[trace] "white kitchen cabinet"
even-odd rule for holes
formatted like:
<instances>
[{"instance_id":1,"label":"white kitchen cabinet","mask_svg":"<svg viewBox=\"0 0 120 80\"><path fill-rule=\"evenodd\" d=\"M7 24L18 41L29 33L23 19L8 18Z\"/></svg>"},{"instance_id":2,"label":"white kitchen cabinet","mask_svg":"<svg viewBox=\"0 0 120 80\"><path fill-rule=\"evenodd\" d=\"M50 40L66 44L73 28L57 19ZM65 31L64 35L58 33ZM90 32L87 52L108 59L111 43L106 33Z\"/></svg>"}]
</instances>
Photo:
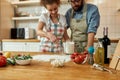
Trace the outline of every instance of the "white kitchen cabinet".
<instances>
[{"instance_id":1,"label":"white kitchen cabinet","mask_svg":"<svg viewBox=\"0 0 120 80\"><path fill-rule=\"evenodd\" d=\"M2 47L3 45L2 50L5 51L18 51L19 53L19 51L23 52L21 51L26 52L39 52L39 42L2 42Z\"/></svg>"},{"instance_id":2,"label":"white kitchen cabinet","mask_svg":"<svg viewBox=\"0 0 120 80\"><path fill-rule=\"evenodd\" d=\"M40 50L39 42L32 42L34 43L30 42L26 42L28 43L25 43L25 48L26 50L24 51L31 52L39 52Z\"/></svg>"},{"instance_id":3,"label":"white kitchen cabinet","mask_svg":"<svg viewBox=\"0 0 120 80\"><path fill-rule=\"evenodd\" d=\"M25 51L25 43L21 42L2 42L2 50L5 51Z\"/></svg>"}]
</instances>

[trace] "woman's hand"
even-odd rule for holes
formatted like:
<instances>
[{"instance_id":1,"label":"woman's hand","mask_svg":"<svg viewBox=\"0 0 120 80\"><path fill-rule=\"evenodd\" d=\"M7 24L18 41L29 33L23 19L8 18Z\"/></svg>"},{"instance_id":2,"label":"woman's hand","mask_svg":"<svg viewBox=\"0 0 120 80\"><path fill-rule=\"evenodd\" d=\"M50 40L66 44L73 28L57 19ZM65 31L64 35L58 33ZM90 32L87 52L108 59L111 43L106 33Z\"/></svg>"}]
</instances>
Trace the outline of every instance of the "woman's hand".
<instances>
[{"instance_id":1,"label":"woman's hand","mask_svg":"<svg viewBox=\"0 0 120 80\"><path fill-rule=\"evenodd\" d=\"M47 32L47 34L46 34L48 39L50 39L50 41L55 42L57 41L57 37L53 34L51 32Z\"/></svg>"}]
</instances>

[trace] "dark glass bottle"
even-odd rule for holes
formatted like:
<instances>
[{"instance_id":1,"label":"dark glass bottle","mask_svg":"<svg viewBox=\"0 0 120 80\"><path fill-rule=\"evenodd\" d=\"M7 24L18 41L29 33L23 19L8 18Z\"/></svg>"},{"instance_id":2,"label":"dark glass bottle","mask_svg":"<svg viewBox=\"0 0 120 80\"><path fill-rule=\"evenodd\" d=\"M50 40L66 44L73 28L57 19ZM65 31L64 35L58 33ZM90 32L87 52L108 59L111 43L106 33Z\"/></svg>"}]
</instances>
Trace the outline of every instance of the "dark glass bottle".
<instances>
[{"instance_id":1,"label":"dark glass bottle","mask_svg":"<svg viewBox=\"0 0 120 80\"><path fill-rule=\"evenodd\" d=\"M109 38L108 37L108 27L105 28L104 26L103 35L104 35L103 39L102 43L103 41L104 53L104 63L107 64L109 63L109 58L107 57L108 55L107 56L108 52L108 44L109 46L111 42Z\"/></svg>"}]
</instances>

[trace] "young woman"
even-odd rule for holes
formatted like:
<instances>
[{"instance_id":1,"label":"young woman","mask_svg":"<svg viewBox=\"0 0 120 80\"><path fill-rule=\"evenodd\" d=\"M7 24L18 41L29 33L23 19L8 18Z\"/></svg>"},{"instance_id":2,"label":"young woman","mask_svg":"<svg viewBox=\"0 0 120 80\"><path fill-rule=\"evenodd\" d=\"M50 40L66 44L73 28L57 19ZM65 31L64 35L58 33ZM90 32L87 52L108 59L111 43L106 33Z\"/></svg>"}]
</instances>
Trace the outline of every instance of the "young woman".
<instances>
[{"instance_id":1,"label":"young woman","mask_svg":"<svg viewBox=\"0 0 120 80\"><path fill-rule=\"evenodd\" d=\"M67 30L66 26L67 26L66 24L66 20L64 16L58 13L58 9L60 5L60 0L41 0L41 2L40 2L48 11L48 13L43 14L40 16L39 23L37 28L37 32L38 36L42 37L40 39L40 51L43 52L59 52L61 49L62 43L62 39L65 38L63 39L68 40L69 38L67 34L67 33L66 29Z\"/></svg>"}]
</instances>

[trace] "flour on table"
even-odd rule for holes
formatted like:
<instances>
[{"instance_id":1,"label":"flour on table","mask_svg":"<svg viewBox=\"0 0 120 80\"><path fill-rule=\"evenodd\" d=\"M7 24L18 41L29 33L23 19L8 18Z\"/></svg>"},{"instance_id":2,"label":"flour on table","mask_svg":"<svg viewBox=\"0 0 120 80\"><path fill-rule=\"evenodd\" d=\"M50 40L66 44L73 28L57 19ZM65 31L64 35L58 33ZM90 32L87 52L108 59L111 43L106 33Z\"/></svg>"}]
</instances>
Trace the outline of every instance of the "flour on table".
<instances>
[{"instance_id":1,"label":"flour on table","mask_svg":"<svg viewBox=\"0 0 120 80\"><path fill-rule=\"evenodd\" d=\"M33 57L33 60L43 61L48 62L53 59L58 59L66 61L64 62L68 62L72 59L70 59L70 55L36 55L31 57Z\"/></svg>"}]
</instances>

